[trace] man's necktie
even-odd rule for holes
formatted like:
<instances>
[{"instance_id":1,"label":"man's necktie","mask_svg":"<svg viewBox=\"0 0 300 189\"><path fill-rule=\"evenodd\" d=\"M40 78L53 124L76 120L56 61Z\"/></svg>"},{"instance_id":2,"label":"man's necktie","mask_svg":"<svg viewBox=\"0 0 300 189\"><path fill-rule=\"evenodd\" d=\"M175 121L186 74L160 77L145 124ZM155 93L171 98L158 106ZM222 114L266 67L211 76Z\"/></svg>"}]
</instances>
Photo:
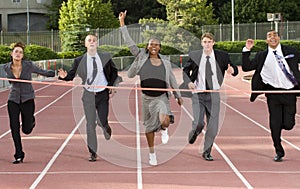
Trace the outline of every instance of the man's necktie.
<instances>
[{"instance_id":1,"label":"man's necktie","mask_svg":"<svg viewBox=\"0 0 300 189\"><path fill-rule=\"evenodd\" d=\"M97 73L97 64L95 59L97 58L93 57L92 56L93 62L93 69L92 78L88 78L87 83L89 85L91 85L94 81L96 77Z\"/></svg>"},{"instance_id":2,"label":"man's necktie","mask_svg":"<svg viewBox=\"0 0 300 189\"><path fill-rule=\"evenodd\" d=\"M298 85L298 81L296 79L292 74L288 72L282 60L283 57L277 54L276 50L274 51L273 52L279 65L281 69L285 75L294 85Z\"/></svg>"},{"instance_id":3,"label":"man's necktie","mask_svg":"<svg viewBox=\"0 0 300 189\"><path fill-rule=\"evenodd\" d=\"M207 61L206 62L205 76L206 84L206 89L209 90L213 89L212 77L213 73L211 68L211 64L209 60L210 56L206 56Z\"/></svg>"}]
</instances>

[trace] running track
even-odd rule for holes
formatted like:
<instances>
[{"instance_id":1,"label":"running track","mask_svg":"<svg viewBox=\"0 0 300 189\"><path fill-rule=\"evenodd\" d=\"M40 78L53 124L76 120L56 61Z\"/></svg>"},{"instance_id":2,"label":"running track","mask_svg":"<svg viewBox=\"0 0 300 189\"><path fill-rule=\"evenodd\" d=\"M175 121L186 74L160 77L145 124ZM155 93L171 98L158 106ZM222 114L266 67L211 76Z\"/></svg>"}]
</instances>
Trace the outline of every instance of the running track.
<instances>
[{"instance_id":1,"label":"running track","mask_svg":"<svg viewBox=\"0 0 300 189\"><path fill-rule=\"evenodd\" d=\"M184 106L180 108L172 97L171 104L175 118L175 124L171 125L169 131L170 139L168 144L162 146L159 132L156 136L156 149L159 166L148 167L148 152L141 119L140 104L140 91L119 89L112 98L109 121L114 133L110 141L105 141L101 130L99 130L99 157L97 162L88 162L88 153L83 133L85 126L85 121L80 110L80 96L71 86L63 86L43 84L35 84L36 98L36 120L37 124L32 134L26 136L22 135L23 147L26 154L23 164L12 165L14 150L11 135L9 130L6 103L8 91L6 90L0 92L0 188L86 188L135 189L170 188L174 189L231 188L300 188L300 141L299 114L297 114L295 128L291 131L283 133L283 145L286 151L286 156L283 161L278 163L273 161L274 152L268 126L268 115L265 98L261 95L259 99L253 103L249 102L250 83L243 80L243 76L248 74L241 72L237 78L226 76L224 86L227 91L224 95L220 133L216 138L212 154L216 161L210 162L204 161L201 156L202 135L199 136L194 145L187 144L187 138L191 125L191 99L185 99ZM134 87L137 78L129 79L122 73L124 81L119 87ZM180 70L176 69L176 75L180 84L181 80ZM49 80L54 83L58 81Z\"/></svg>"}]
</instances>

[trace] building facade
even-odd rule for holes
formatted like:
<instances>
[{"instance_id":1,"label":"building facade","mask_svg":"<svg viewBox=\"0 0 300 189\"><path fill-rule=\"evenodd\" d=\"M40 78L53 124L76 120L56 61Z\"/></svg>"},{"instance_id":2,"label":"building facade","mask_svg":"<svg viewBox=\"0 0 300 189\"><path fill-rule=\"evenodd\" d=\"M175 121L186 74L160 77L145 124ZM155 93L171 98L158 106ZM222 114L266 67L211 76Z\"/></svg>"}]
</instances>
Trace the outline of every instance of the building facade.
<instances>
[{"instance_id":1,"label":"building facade","mask_svg":"<svg viewBox=\"0 0 300 189\"><path fill-rule=\"evenodd\" d=\"M0 0L0 30L9 32L30 31L42 31L47 30L47 23L49 19L46 15L47 11L46 5L51 4L52 0Z\"/></svg>"}]
</instances>

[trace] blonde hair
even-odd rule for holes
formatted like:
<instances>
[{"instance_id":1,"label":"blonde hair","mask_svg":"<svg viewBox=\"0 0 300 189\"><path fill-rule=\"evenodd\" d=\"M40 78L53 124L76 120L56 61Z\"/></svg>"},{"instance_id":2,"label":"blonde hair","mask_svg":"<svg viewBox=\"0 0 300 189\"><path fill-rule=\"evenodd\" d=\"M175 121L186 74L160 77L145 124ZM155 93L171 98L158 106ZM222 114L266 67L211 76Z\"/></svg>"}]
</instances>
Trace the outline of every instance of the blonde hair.
<instances>
[{"instance_id":1,"label":"blonde hair","mask_svg":"<svg viewBox=\"0 0 300 189\"><path fill-rule=\"evenodd\" d=\"M207 33L203 33L201 37L201 39L202 41L204 37L205 39L205 37L210 39L214 41L214 35L212 33L206 32Z\"/></svg>"}]
</instances>

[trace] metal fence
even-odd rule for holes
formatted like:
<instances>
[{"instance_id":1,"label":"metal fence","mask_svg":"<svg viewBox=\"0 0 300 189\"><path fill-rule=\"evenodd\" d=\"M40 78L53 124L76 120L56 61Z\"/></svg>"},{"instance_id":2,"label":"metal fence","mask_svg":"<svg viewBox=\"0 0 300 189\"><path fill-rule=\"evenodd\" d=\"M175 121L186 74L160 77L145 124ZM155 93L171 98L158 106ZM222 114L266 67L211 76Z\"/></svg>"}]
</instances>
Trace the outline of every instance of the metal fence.
<instances>
[{"instance_id":1,"label":"metal fence","mask_svg":"<svg viewBox=\"0 0 300 189\"><path fill-rule=\"evenodd\" d=\"M28 39L29 39L30 44L34 44L47 47L51 49L55 52L61 52L61 40L59 35L59 31L47 31L37 32L31 31L30 33L24 32L0 32L0 41L1 45L9 45L17 41L21 41L26 44ZM255 23L239 24L235 24L234 29L234 34L235 38L234 41L241 41L245 40L249 38L258 39L265 39L267 31L276 27L272 21L267 23ZM99 38L99 43L102 45L107 45L120 46L123 44L121 36L119 29L98 29L94 30L97 34ZM207 31L211 32L215 35L216 41L232 41L232 24L222 24L218 25L208 25L202 26L202 33ZM280 33L283 40L300 40L300 21L292 22L278 22L278 29ZM135 42L140 43L145 42L142 35L144 28L140 27L129 27L130 34Z\"/></svg>"},{"instance_id":2,"label":"metal fence","mask_svg":"<svg viewBox=\"0 0 300 189\"><path fill-rule=\"evenodd\" d=\"M274 22L269 22L267 23L255 23L239 24L239 23L234 25L234 35L235 39L233 40L232 39L232 25L230 24L211 25L207 25L202 27L202 32L208 32L206 31L212 32L215 36L216 41L240 41L246 40L250 38L255 39L262 39L262 40L266 39L266 33L270 30L274 29L274 31L276 27ZM282 41L283 40L295 40L299 41L300 39L300 22L298 21L291 22L287 21L288 22L279 22L278 25L278 32L280 33Z\"/></svg>"}]
</instances>

